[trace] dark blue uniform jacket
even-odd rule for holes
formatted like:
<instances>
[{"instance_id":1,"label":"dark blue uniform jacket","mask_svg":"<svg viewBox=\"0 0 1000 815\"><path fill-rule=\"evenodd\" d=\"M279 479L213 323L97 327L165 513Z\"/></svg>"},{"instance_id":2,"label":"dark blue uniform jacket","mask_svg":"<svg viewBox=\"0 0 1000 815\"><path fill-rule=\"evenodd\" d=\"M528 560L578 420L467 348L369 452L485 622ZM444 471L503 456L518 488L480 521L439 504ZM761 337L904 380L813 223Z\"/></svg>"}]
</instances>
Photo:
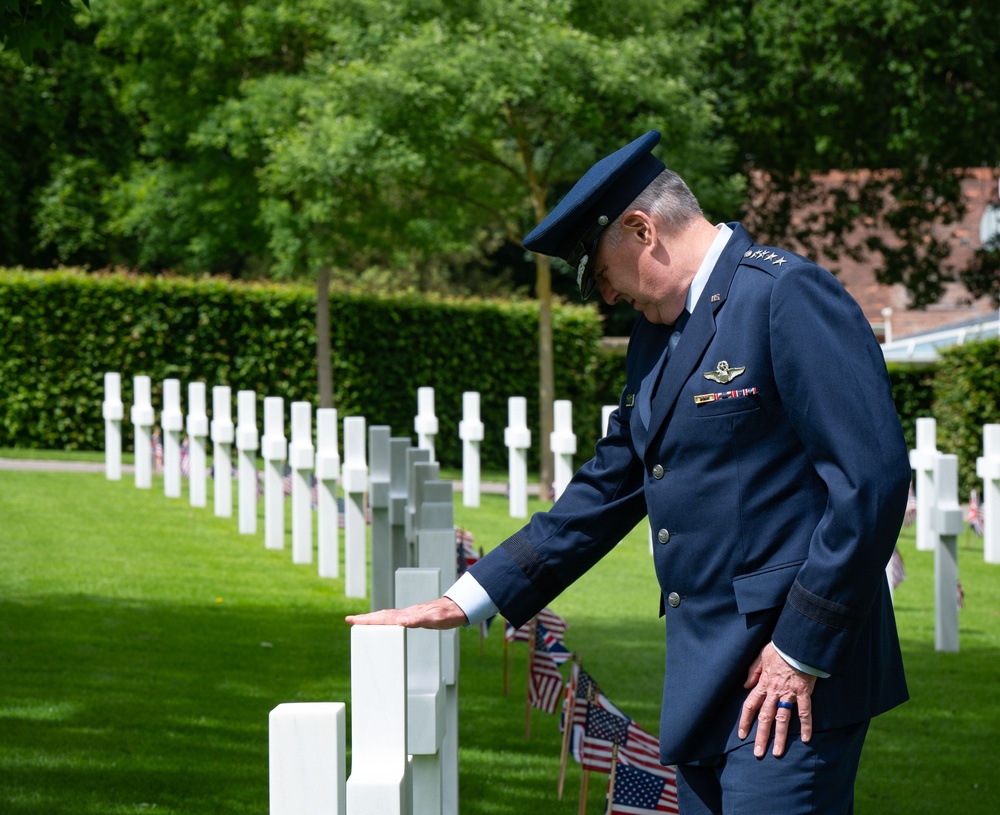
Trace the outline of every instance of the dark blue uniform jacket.
<instances>
[{"instance_id":1,"label":"dark blue uniform jacket","mask_svg":"<svg viewBox=\"0 0 1000 815\"><path fill-rule=\"evenodd\" d=\"M695 761L724 753L742 744L736 733L748 667L770 639L786 654L832 675L818 681L812 698L815 730L855 724L907 699L899 645L884 568L893 550L905 508L911 470L881 351L859 306L828 271L793 253L757 245L737 223L733 232L670 359L664 364L668 329L639 318L628 347L626 386L606 436L549 512L536 514L525 527L472 567L472 574L515 626L529 619L609 551L647 514L653 533L655 563L666 627L666 665L660 728L661 760L666 764Z\"/></svg>"}]
</instances>

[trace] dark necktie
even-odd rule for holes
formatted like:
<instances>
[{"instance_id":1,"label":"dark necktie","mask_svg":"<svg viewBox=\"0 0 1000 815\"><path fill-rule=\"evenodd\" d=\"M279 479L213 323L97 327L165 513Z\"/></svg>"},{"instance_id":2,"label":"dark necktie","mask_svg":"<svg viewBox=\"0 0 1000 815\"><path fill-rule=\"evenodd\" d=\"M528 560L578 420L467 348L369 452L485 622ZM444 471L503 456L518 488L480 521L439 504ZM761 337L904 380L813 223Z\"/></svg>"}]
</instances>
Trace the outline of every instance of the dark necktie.
<instances>
[{"instance_id":1,"label":"dark necktie","mask_svg":"<svg viewBox=\"0 0 1000 815\"><path fill-rule=\"evenodd\" d=\"M662 359L662 363L653 368L647 378L651 380L648 387L643 388L644 392L640 394L639 409L639 416L644 426L648 428L653 401L664 369L679 341L682 332L690 316L688 311L684 310L676 321L668 338L667 345Z\"/></svg>"},{"instance_id":2,"label":"dark necktie","mask_svg":"<svg viewBox=\"0 0 1000 815\"><path fill-rule=\"evenodd\" d=\"M678 318L673 327L673 330L668 339L668 350L667 359L672 355L679 341L682 332L691 314L685 309Z\"/></svg>"}]
</instances>

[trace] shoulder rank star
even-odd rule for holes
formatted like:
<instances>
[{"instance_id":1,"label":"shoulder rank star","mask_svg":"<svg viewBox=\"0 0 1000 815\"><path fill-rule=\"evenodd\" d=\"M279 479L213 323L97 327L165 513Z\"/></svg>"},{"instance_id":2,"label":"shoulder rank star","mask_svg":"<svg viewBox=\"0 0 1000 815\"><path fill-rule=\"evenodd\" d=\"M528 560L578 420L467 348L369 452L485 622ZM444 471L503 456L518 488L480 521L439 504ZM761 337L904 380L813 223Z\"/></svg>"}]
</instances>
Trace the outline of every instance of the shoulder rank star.
<instances>
[{"instance_id":1,"label":"shoulder rank star","mask_svg":"<svg viewBox=\"0 0 1000 815\"><path fill-rule=\"evenodd\" d=\"M745 366L737 367L731 367L727 361L722 360L717 363L717 368L713 371L702 373L705 378L720 384L726 384L745 372Z\"/></svg>"}]
</instances>

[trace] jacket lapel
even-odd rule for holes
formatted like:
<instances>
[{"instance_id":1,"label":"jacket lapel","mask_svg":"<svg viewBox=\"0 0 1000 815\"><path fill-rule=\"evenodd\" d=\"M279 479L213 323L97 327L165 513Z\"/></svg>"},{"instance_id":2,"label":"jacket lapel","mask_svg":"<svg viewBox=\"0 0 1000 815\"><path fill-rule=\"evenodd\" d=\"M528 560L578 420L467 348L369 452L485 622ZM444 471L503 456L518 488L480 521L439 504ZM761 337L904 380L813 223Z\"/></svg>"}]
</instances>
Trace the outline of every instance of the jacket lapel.
<instances>
[{"instance_id":1,"label":"jacket lapel","mask_svg":"<svg viewBox=\"0 0 1000 815\"><path fill-rule=\"evenodd\" d=\"M659 384L652 404L647 439L651 440L659 431L671 412L684 385L698 365L716 332L716 314L726 301L735 272L752 241L740 224L729 224L734 232L713 270L675 349L661 371Z\"/></svg>"}]
</instances>

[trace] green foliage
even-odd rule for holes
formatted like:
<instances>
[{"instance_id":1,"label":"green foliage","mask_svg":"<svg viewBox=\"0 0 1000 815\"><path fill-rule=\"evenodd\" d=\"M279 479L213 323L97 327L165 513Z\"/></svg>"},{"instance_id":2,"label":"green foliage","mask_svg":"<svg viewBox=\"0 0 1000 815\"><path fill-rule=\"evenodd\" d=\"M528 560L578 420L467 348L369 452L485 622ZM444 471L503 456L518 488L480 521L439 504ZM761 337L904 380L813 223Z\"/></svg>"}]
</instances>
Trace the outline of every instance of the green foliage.
<instances>
[{"instance_id":1,"label":"green foliage","mask_svg":"<svg viewBox=\"0 0 1000 815\"><path fill-rule=\"evenodd\" d=\"M888 368L895 406L899 415L908 448L913 449L916 444L916 419L932 415L935 373L938 367L934 364L922 364L918 365L891 363Z\"/></svg>"},{"instance_id":2,"label":"green foliage","mask_svg":"<svg viewBox=\"0 0 1000 815\"><path fill-rule=\"evenodd\" d=\"M938 448L944 452L957 454L959 462L959 485L961 500L965 500L971 489L981 490L976 472L976 458L983 453L983 424L1000 422L1000 338L953 346L941 351L941 360L934 381L934 415L937 420Z\"/></svg>"},{"instance_id":3,"label":"green foliage","mask_svg":"<svg viewBox=\"0 0 1000 815\"><path fill-rule=\"evenodd\" d=\"M705 8L716 31L715 58L709 61L714 86L720 88L720 114L745 152L746 171L759 173L749 215L751 230L774 240L795 236L813 255L819 250L870 261L883 284L904 283L917 307L935 302L957 270L951 259L950 231L929 228L953 223L964 213L959 181L961 168L997 164L995 124L1000 113L1000 78L996 32L1000 27L1000 6L989 0L941 3L934 0L813 0L791 4L784 0L740 0ZM815 189L813 174L857 170L882 171L843 179L835 188Z\"/></svg>"},{"instance_id":4,"label":"green foliage","mask_svg":"<svg viewBox=\"0 0 1000 815\"><path fill-rule=\"evenodd\" d=\"M926 226L959 217L957 167L997 164L993 135L1000 110L996 31L1000 6L992 2L758 0L712 5L700 0L638 0L623 7L589 0L486 0L479 2L328 0L105 0L71 26L71 0L0 0L0 36L9 35L0 57L0 264L44 267L59 263L298 279L326 267L359 275L375 266L392 270L396 287L444 291L483 257L521 271L523 256L511 248L594 159L652 125L665 131L659 154L689 181L711 219L724 220L748 203L747 225L764 240L801 239L809 250L869 256L885 282L905 283L917 305L933 301L954 273L949 244ZM853 181L818 199L811 185L813 173L866 168L895 171ZM965 278L974 291L996 296L996 254L978 253ZM27 67L17 53L16 27L45 45ZM558 262L553 269L555 291L570 291L572 276ZM884 226L899 240L882 241L875 232ZM818 217L792 219L805 208Z\"/></svg>"},{"instance_id":5,"label":"green foliage","mask_svg":"<svg viewBox=\"0 0 1000 815\"><path fill-rule=\"evenodd\" d=\"M115 174L128 167L134 153L135 135L115 107L113 77L115 61L93 48L95 25L71 31L58 51L41 53L31 65L24 65L16 55L0 51L0 92L4 101L4 113L0 120L0 265L49 265L57 261L101 267L117 262L134 264L135 247L111 233L106 195Z\"/></svg>"},{"instance_id":6,"label":"green foliage","mask_svg":"<svg viewBox=\"0 0 1000 815\"><path fill-rule=\"evenodd\" d=\"M154 384L154 405L159 405L163 378L254 390L260 398L270 395L316 403L314 290L302 286L238 284L209 279L147 278L116 274L89 276L71 271L48 272L0 271L0 394L0 446L101 450L103 443L103 373L112 370L123 375L123 402L130 404L134 375L150 375ZM440 461L455 465L461 462L461 442L456 436L464 390L482 392L482 419L488 429L482 452L484 466L505 470L507 453L502 444L509 396L524 395L529 401L529 418L537 415L537 304L421 299L411 295L384 297L332 293L330 308L336 406L342 415L364 415L370 424L388 424L396 435L411 436L418 386L434 386L441 432L436 444ZM555 310L556 398L573 400L581 460L588 459L599 430L601 405L617 401L618 391L599 387L600 321L592 309L566 306Z\"/></svg>"},{"instance_id":7,"label":"green foliage","mask_svg":"<svg viewBox=\"0 0 1000 815\"><path fill-rule=\"evenodd\" d=\"M0 50L17 50L24 64L32 64L35 50L55 48L61 44L67 29L72 29L75 15L82 5L89 8L90 0L78 0L79 4L73 0L0 0Z\"/></svg>"}]
</instances>

